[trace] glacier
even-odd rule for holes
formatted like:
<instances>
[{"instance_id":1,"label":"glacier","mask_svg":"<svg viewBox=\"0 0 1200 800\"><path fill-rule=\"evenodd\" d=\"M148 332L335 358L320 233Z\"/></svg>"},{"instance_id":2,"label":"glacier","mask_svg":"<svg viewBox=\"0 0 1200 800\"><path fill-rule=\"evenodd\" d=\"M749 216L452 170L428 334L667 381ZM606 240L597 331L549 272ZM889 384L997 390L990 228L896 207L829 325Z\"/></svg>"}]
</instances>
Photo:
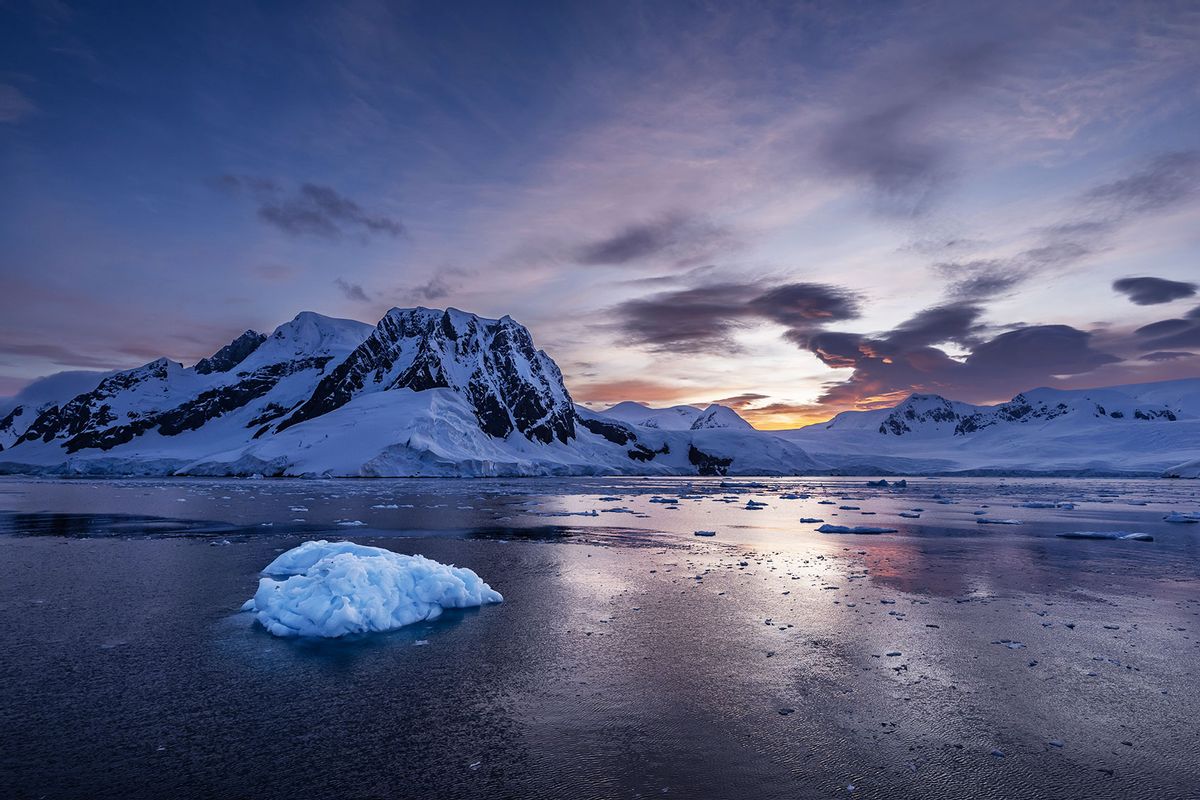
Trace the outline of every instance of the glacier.
<instances>
[{"instance_id":1,"label":"glacier","mask_svg":"<svg viewBox=\"0 0 1200 800\"><path fill-rule=\"evenodd\" d=\"M254 613L256 621L275 636L333 638L394 630L418 622L436 619L446 609L475 607L502 602L503 597L470 569L446 565L419 555L410 556L347 541L333 542L317 540L306 542L280 555L265 568L256 593L241 609Z\"/></svg>"}]
</instances>

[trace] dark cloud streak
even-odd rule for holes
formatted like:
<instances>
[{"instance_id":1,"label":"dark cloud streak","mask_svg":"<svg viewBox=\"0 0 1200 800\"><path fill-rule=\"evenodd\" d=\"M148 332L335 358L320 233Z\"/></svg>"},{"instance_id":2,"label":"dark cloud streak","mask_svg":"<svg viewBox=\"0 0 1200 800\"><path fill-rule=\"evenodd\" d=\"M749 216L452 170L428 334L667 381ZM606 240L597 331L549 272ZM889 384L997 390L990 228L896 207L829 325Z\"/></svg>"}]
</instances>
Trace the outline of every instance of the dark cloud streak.
<instances>
[{"instance_id":1,"label":"dark cloud streak","mask_svg":"<svg viewBox=\"0 0 1200 800\"><path fill-rule=\"evenodd\" d=\"M1147 276L1120 279L1113 282L1112 289L1125 295L1136 305L1151 305L1167 303L1176 300L1194 296L1197 291L1197 284Z\"/></svg>"},{"instance_id":2,"label":"dark cloud streak","mask_svg":"<svg viewBox=\"0 0 1200 800\"><path fill-rule=\"evenodd\" d=\"M215 183L219 188L235 193L244 191L250 193L258 204L257 214L260 220L290 235L305 236L336 240L349 233L356 232L364 236L383 235L395 238L404 235L405 227L398 219L364 210L359 204L330 187L306 182L301 184L294 192L288 193L272 179L254 176L226 174L218 177Z\"/></svg>"},{"instance_id":3,"label":"dark cloud streak","mask_svg":"<svg viewBox=\"0 0 1200 800\"><path fill-rule=\"evenodd\" d=\"M840 287L815 283L795 283L764 287L753 284L728 281L701 285L681 290L664 292L622 303L615 310L618 320L617 325L631 343L662 351L687 352L728 352L735 348L729 337L736 329L766 322L773 322L788 327L787 336L795 341L828 323L856 318L859 314L858 298Z\"/></svg>"}]
</instances>

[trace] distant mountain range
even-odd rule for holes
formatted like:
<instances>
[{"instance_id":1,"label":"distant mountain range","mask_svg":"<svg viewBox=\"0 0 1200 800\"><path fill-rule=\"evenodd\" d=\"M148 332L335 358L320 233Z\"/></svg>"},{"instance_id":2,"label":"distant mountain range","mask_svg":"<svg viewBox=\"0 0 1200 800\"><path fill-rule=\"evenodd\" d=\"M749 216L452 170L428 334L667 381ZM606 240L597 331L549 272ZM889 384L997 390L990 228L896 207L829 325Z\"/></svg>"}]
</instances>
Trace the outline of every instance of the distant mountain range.
<instances>
[{"instance_id":1,"label":"distant mountain range","mask_svg":"<svg viewBox=\"0 0 1200 800\"><path fill-rule=\"evenodd\" d=\"M1082 390L1034 389L995 406L978 406L949 400L937 395L915 394L893 407L869 411L841 413L828 422L775 434L806 449L818 460L832 468L848 472L1086 474L1188 474L1183 463L1200 458L1200 379L1190 379Z\"/></svg>"},{"instance_id":2,"label":"distant mountain range","mask_svg":"<svg viewBox=\"0 0 1200 800\"><path fill-rule=\"evenodd\" d=\"M304 312L267 335L250 330L191 368L164 358L134 369L115 373L71 373L38 382L0 407L0 471L60 474L390 476L601 474L800 474L821 469L799 446L756 432L728 408L716 406L696 413L687 428L642 426L575 407L555 361L535 347L528 330L510 318L488 319L453 309L391 309L376 326Z\"/></svg>"},{"instance_id":3,"label":"distant mountain range","mask_svg":"<svg viewBox=\"0 0 1200 800\"><path fill-rule=\"evenodd\" d=\"M164 358L131 370L108 373L67 372L36 381L16 397L0 402L0 472L103 475L494 476L614 474L735 475L788 475L828 473L1175 474L1193 476L1200 471L1200 378L1093 390L1034 389L997 406L974 406L931 395L914 395L892 408L840 414L828 422L791 431L757 431L727 406L654 408L627 401L599 413L574 405L555 361L536 348L528 330L510 318L488 319L454 309L391 309L376 326L304 312L268 335L249 330L191 368Z\"/></svg>"}]
</instances>

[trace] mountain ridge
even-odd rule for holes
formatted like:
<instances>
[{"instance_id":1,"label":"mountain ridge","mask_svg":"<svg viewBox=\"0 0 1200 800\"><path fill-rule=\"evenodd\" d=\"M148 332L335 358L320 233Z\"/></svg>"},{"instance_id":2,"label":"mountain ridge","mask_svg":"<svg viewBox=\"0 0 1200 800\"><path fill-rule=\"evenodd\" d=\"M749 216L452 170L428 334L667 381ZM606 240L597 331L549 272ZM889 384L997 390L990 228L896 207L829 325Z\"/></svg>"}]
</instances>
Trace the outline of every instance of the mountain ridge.
<instances>
[{"instance_id":1,"label":"mountain ridge","mask_svg":"<svg viewBox=\"0 0 1200 800\"><path fill-rule=\"evenodd\" d=\"M493 320L456 309L391 309L375 326L303 312L265 336L250 329L192 368L166 358L102 377L91 390L41 405L30 422L13 416L8 425L22 428L10 447L0 452L0 471L68 474L342 475L349 476L594 474L794 474L821 468L800 447L742 428L735 430L721 407L708 408L704 430L647 430L576 409L555 361L535 346L529 331L507 315Z\"/></svg>"}]
</instances>

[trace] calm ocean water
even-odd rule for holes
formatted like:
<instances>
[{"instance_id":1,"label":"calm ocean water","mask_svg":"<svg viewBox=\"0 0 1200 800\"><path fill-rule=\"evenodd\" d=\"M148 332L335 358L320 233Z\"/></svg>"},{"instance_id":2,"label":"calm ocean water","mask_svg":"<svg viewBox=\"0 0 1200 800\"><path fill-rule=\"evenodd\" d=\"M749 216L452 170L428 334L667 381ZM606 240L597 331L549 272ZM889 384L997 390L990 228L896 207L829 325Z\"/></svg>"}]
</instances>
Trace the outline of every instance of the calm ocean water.
<instances>
[{"instance_id":1,"label":"calm ocean water","mask_svg":"<svg viewBox=\"0 0 1200 800\"><path fill-rule=\"evenodd\" d=\"M868 486L865 479L712 480L628 479L291 481L0 479L0 794L6 797L332 797L1195 798L1199 784L1200 525L1165 523L1169 511L1200 511L1200 487L1195 482L1001 479L911 479L906 488ZM471 567L504 594L506 602L363 640L312 643L275 639L236 610L257 586L257 572L280 551L310 538L345 538ZM802 519L897 528L883 535L824 535ZM1069 540L1056 533L1118 530L1150 533L1154 542ZM979 525L978 517L1021 520L1019 525Z\"/></svg>"}]
</instances>

